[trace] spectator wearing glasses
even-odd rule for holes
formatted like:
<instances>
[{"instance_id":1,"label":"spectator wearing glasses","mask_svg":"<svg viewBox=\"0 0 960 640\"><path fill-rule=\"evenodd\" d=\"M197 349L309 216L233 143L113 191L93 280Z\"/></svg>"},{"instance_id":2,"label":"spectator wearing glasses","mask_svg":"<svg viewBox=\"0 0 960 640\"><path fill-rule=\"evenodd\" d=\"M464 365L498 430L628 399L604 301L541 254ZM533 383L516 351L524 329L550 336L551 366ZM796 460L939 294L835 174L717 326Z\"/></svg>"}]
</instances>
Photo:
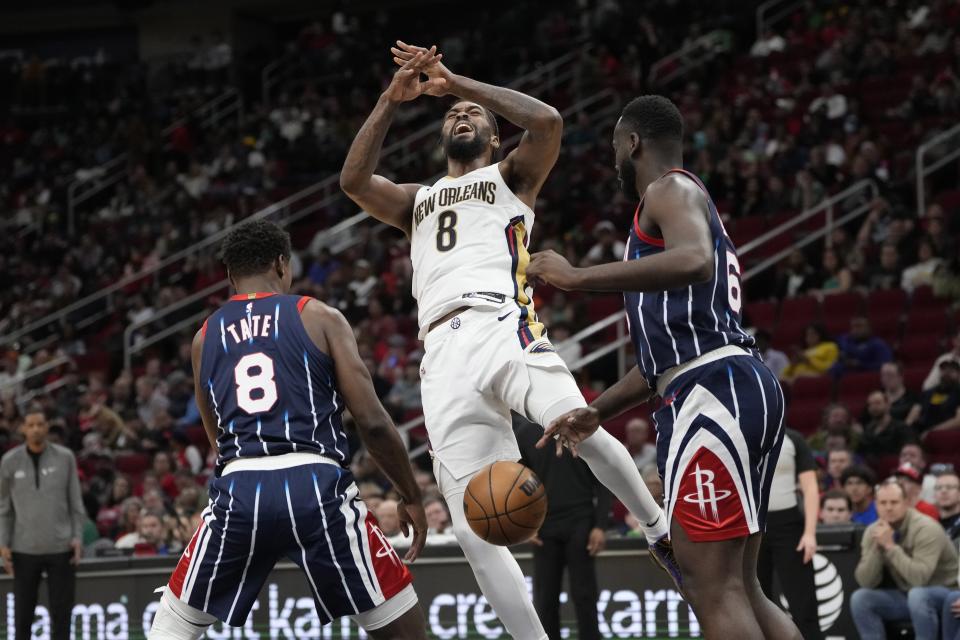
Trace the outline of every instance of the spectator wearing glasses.
<instances>
[{"instance_id":1,"label":"spectator wearing glasses","mask_svg":"<svg viewBox=\"0 0 960 640\"><path fill-rule=\"evenodd\" d=\"M880 639L885 637L884 623L889 622L912 622L917 638L933 639L940 637L942 602L957 585L957 550L938 523L909 507L903 487L895 481L885 481L876 491L878 520L864 531L861 546L861 556L855 571L855 578L860 588L853 593L850 602L850 612L861 638ZM889 588L884 584L886 575L893 583Z\"/></svg>"},{"instance_id":2,"label":"spectator wearing glasses","mask_svg":"<svg viewBox=\"0 0 960 640\"><path fill-rule=\"evenodd\" d=\"M937 474L934 487L936 508L938 509L940 522L949 537L956 543L960 543L960 478L951 465L950 469Z\"/></svg>"}]
</instances>

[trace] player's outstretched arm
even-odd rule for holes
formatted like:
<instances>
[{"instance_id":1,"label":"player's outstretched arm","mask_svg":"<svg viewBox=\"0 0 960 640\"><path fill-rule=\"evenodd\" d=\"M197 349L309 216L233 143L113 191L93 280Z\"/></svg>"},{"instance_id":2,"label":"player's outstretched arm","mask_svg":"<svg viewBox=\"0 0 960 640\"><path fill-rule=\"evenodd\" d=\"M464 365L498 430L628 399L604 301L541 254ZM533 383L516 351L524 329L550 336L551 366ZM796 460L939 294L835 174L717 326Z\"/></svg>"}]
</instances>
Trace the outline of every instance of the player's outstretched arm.
<instances>
[{"instance_id":1,"label":"player's outstretched arm","mask_svg":"<svg viewBox=\"0 0 960 640\"><path fill-rule=\"evenodd\" d=\"M566 259L552 251L541 252L533 255L526 273L531 281L548 283L565 290L610 291L661 291L679 288L707 281L713 276L714 262L712 241L708 221L709 213L703 192L690 180L669 175L650 185L645 195L644 215L660 229L664 241L665 251L635 260L622 261L583 268L572 267Z\"/></svg>"},{"instance_id":2,"label":"player's outstretched arm","mask_svg":"<svg viewBox=\"0 0 960 640\"><path fill-rule=\"evenodd\" d=\"M424 66L424 72L430 79L444 79L446 93L477 103L503 117L524 130L520 144L499 165L506 182L518 197L531 207L541 187L555 163L559 154L562 136L563 122L560 113L553 107L537 99L517 91L484 83L452 73L438 60ZM396 64L406 64L418 53L424 53L425 49L398 41L392 50Z\"/></svg>"},{"instance_id":3,"label":"player's outstretched arm","mask_svg":"<svg viewBox=\"0 0 960 640\"><path fill-rule=\"evenodd\" d=\"M218 422L208 402L209 392L205 382L201 380L201 360L204 337L202 329L195 335L192 345L192 364L194 380L195 399L205 431L213 451L218 452L217 440Z\"/></svg>"},{"instance_id":4,"label":"player's outstretched arm","mask_svg":"<svg viewBox=\"0 0 960 640\"><path fill-rule=\"evenodd\" d=\"M547 445L552 438L556 437L557 451L560 455L562 446L568 446L575 453L577 444L594 433L601 424L651 399L655 393L650 387L636 365L623 378L607 389L587 407L573 410L556 418L551 424L546 426L544 433L536 446L541 448Z\"/></svg>"},{"instance_id":5,"label":"player's outstretched arm","mask_svg":"<svg viewBox=\"0 0 960 640\"><path fill-rule=\"evenodd\" d=\"M413 539L405 559L412 561L416 558L424 545L427 527L420 490L416 482L405 446L389 415L377 397L370 375L360 356L353 330L340 312L312 299L303 309L302 320L307 332L320 349L329 354L334 361L337 387L354 419L360 439L379 468L393 484L403 501L403 509L400 513L401 525L406 536L408 524L413 527Z\"/></svg>"},{"instance_id":6,"label":"player's outstretched arm","mask_svg":"<svg viewBox=\"0 0 960 640\"><path fill-rule=\"evenodd\" d=\"M415 184L396 184L385 177L373 174L381 153L384 139L398 107L402 103L413 99L427 92L441 89L443 82L439 80L420 81L419 75L423 65L441 59L434 49L417 54L405 63L395 74L390 84L380 97L374 109L362 126L350 147L340 175L340 188L356 203L374 218L402 230L409 236L411 227L412 211L416 194L421 185Z\"/></svg>"}]
</instances>

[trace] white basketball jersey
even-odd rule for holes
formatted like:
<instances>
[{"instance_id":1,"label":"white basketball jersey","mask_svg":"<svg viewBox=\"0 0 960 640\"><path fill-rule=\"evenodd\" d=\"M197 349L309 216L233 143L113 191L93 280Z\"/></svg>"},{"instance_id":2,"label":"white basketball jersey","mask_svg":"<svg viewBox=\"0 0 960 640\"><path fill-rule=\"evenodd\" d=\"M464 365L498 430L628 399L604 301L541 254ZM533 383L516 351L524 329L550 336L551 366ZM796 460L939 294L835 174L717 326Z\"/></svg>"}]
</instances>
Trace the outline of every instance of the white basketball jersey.
<instances>
[{"instance_id":1,"label":"white basketball jersey","mask_svg":"<svg viewBox=\"0 0 960 640\"><path fill-rule=\"evenodd\" d=\"M525 273L529 260L527 248L535 213L508 188L496 163L456 178L444 177L431 186L423 187L416 194L412 223L411 256L413 267L413 293L418 302L418 317L421 340L425 336L430 323L459 307L480 305L499 306L512 300L521 308L521 321L536 322L532 304L532 290L527 284ZM535 326L532 339L539 338L540 328Z\"/></svg>"}]
</instances>

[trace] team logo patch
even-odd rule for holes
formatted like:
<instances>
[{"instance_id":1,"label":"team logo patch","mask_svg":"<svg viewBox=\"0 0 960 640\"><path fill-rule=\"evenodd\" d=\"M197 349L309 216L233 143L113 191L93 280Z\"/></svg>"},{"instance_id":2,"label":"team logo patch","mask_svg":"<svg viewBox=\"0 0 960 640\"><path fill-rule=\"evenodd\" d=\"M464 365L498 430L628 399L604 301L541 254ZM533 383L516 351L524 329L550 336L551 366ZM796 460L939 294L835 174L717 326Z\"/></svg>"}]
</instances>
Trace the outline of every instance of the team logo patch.
<instances>
[{"instance_id":1,"label":"team logo patch","mask_svg":"<svg viewBox=\"0 0 960 640\"><path fill-rule=\"evenodd\" d=\"M458 329L461 325L461 321L459 317L458 316L451 319L450 324L451 328L454 329Z\"/></svg>"},{"instance_id":2,"label":"team logo patch","mask_svg":"<svg viewBox=\"0 0 960 640\"><path fill-rule=\"evenodd\" d=\"M530 349L530 353L555 353L556 350L551 343L547 342L542 342L535 345Z\"/></svg>"},{"instance_id":3,"label":"team logo patch","mask_svg":"<svg viewBox=\"0 0 960 640\"><path fill-rule=\"evenodd\" d=\"M728 470L715 453L702 446L693 456L679 476L679 485L674 515L692 540L719 539L741 535L748 527L735 483Z\"/></svg>"}]
</instances>

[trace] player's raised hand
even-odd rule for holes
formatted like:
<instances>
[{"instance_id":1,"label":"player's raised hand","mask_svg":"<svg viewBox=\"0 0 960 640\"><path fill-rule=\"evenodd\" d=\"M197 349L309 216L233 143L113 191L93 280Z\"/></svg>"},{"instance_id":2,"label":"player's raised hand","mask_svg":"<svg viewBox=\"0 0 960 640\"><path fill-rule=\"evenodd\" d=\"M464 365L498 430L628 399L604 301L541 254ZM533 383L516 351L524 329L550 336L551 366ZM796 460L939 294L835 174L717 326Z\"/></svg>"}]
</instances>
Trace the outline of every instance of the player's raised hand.
<instances>
[{"instance_id":1,"label":"player's raised hand","mask_svg":"<svg viewBox=\"0 0 960 640\"><path fill-rule=\"evenodd\" d=\"M394 57L394 62L401 67L413 59L419 53L435 53L433 57L422 62L422 72L432 81L438 82L430 86L426 93L433 96L442 96L447 94L453 79L453 73L441 62L442 54L436 54L436 46L432 46L430 49L408 44L398 40L395 47L391 47L391 52Z\"/></svg>"},{"instance_id":2,"label":"player's raised hand","mask_svg":"<svg viewBox=\"0 0 960 640\"><path fill-rule=\"evenodd\" d=\"M533 254L526 270L527 280L534 284L548 284L563 290L569 290L576 289L578 269L572 266L567 259L551 249Z\"/></svg>"},{"instance_id":3,"label":"player's raised hand","mask_svg":"<svg viewBox=\"0 0 960 640\"><path fill-rule=\"evenodd\" d=\"M406 102L425 94L434 95L443 95L446 80L438 77L429 77L425 82L420 80L420 74L425 73L428 66L436 64L443 55L436 53L436 46L428 50L418 51L402 64L384 93L385 97L394 102Z\"/></svg>"},{"instance_id":4,"label":"player's raised hand","mask_svg":"<svg viewBox=\"0 0 960 640\"><path fill-rule=\"evenodd\" d=\"M562 455L563 447L567 447L576 458L578 454L577 445L595 432L600 427L598 411L591 407L583 407L568 412L553 420L546 428L543 435L536 445L537 448L543 448L554 438L557 456Z\"/></svg>"},{"instance_id":5,"label":"player's raised hand","mask_svg":"<svg viewBox=\"0 0 960 640\"><path fill-rule=\"evenodd\" d=\"M413 532L413 538L404 559L408 562L414 562L424 547L428 529L424 509L422 503L406 503L402 499L398 505L398 515L401 530L404 536L409 537L411 528Z\"/></svg>"}]
</instances>

